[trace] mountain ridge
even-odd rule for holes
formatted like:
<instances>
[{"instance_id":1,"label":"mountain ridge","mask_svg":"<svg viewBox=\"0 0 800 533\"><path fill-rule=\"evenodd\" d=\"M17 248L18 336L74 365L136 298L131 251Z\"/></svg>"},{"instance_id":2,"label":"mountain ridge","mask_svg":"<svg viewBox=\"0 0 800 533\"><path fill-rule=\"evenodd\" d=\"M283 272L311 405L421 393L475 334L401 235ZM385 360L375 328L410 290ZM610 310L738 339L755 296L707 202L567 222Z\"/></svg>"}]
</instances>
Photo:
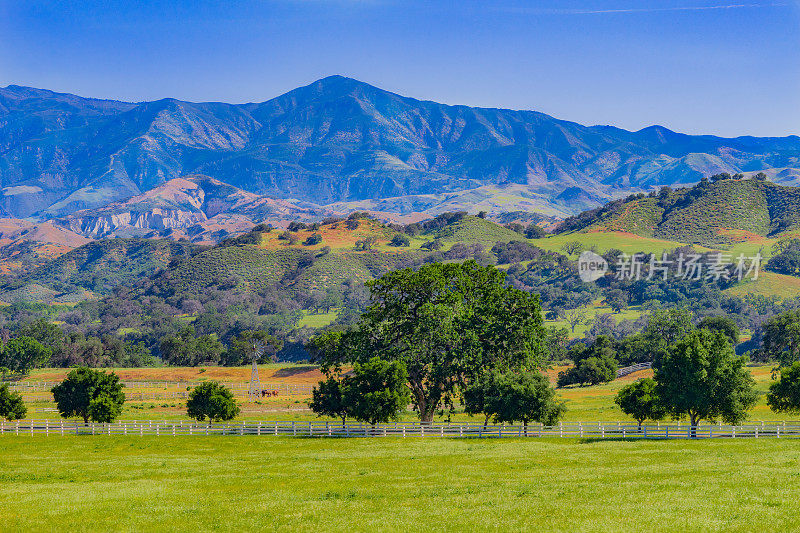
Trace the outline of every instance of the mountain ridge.
<instances>
[{"instance_id":1,"label":"mountain ridge","mask_svg":"<svg viewBox=\"0 0 800 533\"><path fill-rule=\"evenodd\" d=\"M800 137L724 137L686 135L655 125L634 132L611 126L585 126L535 111L449 105L406 97L344 76L330 76L262 102L235 104L220 102L191 103L171 98L136 103L88 98L14 85L0 90L0 209L9 217L51 219L140 195L168 181L188 174L203 174L253 193L280 199L293 198L320 205L375 201L424 195L442 199L454 193L512 185L541 200L543 209L568 215L618 197L660 186L692 183L707 174L763 171L780 182L793 183L800 178ZM402 200L389 207L402 214L408 213ZM491 205L496 213L503 213L502 200Z\"/></svg>"}]
</instances>

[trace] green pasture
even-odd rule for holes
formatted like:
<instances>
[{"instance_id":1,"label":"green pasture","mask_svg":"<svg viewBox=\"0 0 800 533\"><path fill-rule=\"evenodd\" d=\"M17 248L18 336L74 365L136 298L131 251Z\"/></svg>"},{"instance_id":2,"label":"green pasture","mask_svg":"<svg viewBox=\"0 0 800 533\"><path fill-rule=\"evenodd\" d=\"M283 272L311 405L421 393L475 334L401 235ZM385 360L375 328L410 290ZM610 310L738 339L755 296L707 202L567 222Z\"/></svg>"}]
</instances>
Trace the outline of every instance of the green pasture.
<instances>
[{"instance_id":1,"label":"green pasture","mask_svg":"<svg viewBox=\"0 0 800 533\"><path fill-rule=\"evenodd\" d=\"M800 528L800 516L795 512L800 493L800 441L792 439L730 439L691 441L599 441L519 439L479 440L428 438L324 439L262 437L4 437L0 450L2 531L189 531L196 530L387 531L410 530L459 531L499 530L624 531L790 531Z\"/></svg>"},{"instance_id":2,"label":"green pasture","mask_svg":"<svg viewBox=\"0 0 800 533\"><path fill-rule=\"evenodd\" d=\"M641 306L632 306L616 313L608 305L604 305L602 301L597 301L591 305L582 309L586 312L586 318L593 320L598 316L604 314L611 314L617 322L626 319L635 320L647 312L641 310ZM584 324L576 326L574 333L568 321L563 319L560 320L545 320L544 323L546 327L554 326L560 328L565 328L569 331L570 338L581 338L591 328L591 324Z\"/></svg>"},{"instance_id":3,"label":"green pasture","mask_svg":"<svg viewBox=\"0 0 800 533\"><path fill-rule=\"evenodd\" d=\"M314 313L304 310L303 312L303 316L298 322L297 327L304 327L319 328L327 326L337 319L338 310L333 310L326 312Z\"/></svg>"}]
</instances>

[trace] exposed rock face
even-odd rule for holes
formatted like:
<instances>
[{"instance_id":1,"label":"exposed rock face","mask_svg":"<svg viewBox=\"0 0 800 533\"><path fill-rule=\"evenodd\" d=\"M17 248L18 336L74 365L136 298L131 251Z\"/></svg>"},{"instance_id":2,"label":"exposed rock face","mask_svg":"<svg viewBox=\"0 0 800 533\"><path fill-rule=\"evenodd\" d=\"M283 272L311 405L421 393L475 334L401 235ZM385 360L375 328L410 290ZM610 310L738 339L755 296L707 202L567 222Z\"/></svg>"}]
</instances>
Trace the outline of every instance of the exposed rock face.
<instances>
[{"instance_id":1,"label":"exposed rock face","mask_svg":"<svg viewBox=\"0 0 800 533\"><path fill-rule=\"evenodd\" d=\"M656 126L633 132L607 126L586 127L535 112L450 106L403 97L351 79L334 75L262 103L234 105L221 103L191 103L168 99L138 104L90 99L15 85L0 90L0 216L54 218L138 196L173 179L192 173L202 173L255 194L277 198L294 198L321 205L394 198L392 210L410 209L411 199L426 195L444 195L493 186L519 186L557 212L575 212L614 196L666 184L695 183L703 174L765 171L779 183L793 183L800 178L800 138L726 138L684 135ZM224 212L224 206L198 197L207 216ZM166 225L175 215L162 213ZM110 228L98 222L97 231Z\"/></svg>"},{"instance_id":2,"label":"exposed rock face","mask_svg":"<svg viewBox=\"0 0 800 533\"><path fill-rule=\"evenodd\" d=\"M191 228L189 232L180 232L160 235L175 238L185 238L197 242L215 242L228 235L249 229L257 223L267 220L275 223L318 215L323 212L300 207L286 201L267 198L244 191L205 176L195 175L182 178L176 178L146 193L121 202L112 203L98 209L82 210L68 216L53 220L54 225L91 238L99 238L111 236L145 236L155 232L176 229L181 230Z\"/></svg>"}]
</instances>

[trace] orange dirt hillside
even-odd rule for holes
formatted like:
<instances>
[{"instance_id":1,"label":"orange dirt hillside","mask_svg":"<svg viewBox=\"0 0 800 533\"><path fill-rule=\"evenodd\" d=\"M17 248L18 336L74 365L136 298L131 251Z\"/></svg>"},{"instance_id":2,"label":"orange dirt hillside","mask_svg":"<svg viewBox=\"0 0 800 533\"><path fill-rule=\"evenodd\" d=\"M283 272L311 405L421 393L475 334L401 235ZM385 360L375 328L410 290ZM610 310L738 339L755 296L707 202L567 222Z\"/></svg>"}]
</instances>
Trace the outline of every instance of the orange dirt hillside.
<instances>
[{"instance_id":1,"label":"orange dirt hillside","mask_svg":"<svg viewBox=\"0 0 800 533\"><path fill-rule=\"evenodd\" d=\"M360 219L358 228L352 230L347 228L344 221L340 222L321 225L318 230L300 230L293 233L299 241L291 247L300 247L311 250L318 249L328 246L334 249L353 249L357 241L371 236L377 239L376 245L386 245L391 239L395 232L378 221L369 219ZM261 247L267 249L281 249L289 247L288 241L279 239L283 231L279 230L275 230L262 234ZM321 235L322 241L316 245L306 246L302 244L306 239L316 233Z\"/></svg>"},{"instance_id":2,"label":"orange dirt hillside","mask_svg":"<svg viewBox=\"0 0 800 533\"><path fill-rule=\"evenodd\" d=\"M124 381L164 381L179 382L208 381L213 380L225 382L246 382L250 381L251 367L180 367L117 369L107 369L114 372ZM260 365L259 370L259 379L263 382L276 382L298 384L315 384L324 378L318 368L308 365ZM70 369L43 369L28 377L24 381L46 381L51 382L63 380Z\"/></svg>"}]
</instances>

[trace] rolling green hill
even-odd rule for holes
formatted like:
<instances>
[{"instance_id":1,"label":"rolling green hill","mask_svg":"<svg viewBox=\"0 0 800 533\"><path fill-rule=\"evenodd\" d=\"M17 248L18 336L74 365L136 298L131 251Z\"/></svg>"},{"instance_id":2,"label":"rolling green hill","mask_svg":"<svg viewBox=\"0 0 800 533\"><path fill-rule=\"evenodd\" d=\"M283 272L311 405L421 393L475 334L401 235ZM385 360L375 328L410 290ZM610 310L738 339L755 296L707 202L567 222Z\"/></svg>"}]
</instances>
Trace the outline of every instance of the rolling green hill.
<instances>
[{"instance_id":1,"label":"rolling green hill","mask_svg":"<svg viewBox=\"0 0 800 533\"><path fill-rule=\"evenodd\" d=\"M711 247L729 248L738 243L756 241L795 229L800 225L800 188L782 186L756 179L719 179L702 181L694 187L675 190L665 188L648 196L636 195L607 204L602 208L585 212L577 216L566 219L558 232L578 231L582 232L603 231L626 232L641 236Z\"/></svg>"},{"instance_id":2,"label":"rolling green hill","mask_svg":"<svg viewBox=\"0 0 800 533\"><path fill-rule=\"evenodd\" d=\"M105 292L124 284L131 284L142 277L149 276L159 270L167 267L174 258L188 256L203 248L188 243L165 240L133 239L111 239L96 241L83 245L52 260L35 270L22 280L53 287L60 291L70 285L99 292Z\"/></svg>"}]
</instances>

